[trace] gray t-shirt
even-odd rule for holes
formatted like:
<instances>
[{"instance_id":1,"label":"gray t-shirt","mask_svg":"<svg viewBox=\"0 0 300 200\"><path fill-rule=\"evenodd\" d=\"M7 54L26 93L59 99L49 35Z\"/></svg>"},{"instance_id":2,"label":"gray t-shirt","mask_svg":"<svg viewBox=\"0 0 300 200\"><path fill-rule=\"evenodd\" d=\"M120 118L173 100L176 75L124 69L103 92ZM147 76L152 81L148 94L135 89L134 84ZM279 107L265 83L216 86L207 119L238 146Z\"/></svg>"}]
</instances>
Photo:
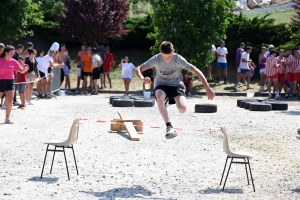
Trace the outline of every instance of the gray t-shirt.
<instances>
[{"instance_id":1,"label":"gray t-shirt","mask_svg":"<svg viewBox=\"0 0 300 200\"><path fill-rule=\"evenodd\" d=\"M181 72L183 69L188 70L189 70L192 65L192 64L188 63L185 58L184 58L178 54L174 53L172 58L170 62L167 62L163 59L161 54L158 54L154 56L144 63L144 64L148 69L154 67L156 71L156 86L159 85L163 85L174 86L176 87L182 85L181 80L181 76L182 76Z\"/></svg>"}]
</instances>

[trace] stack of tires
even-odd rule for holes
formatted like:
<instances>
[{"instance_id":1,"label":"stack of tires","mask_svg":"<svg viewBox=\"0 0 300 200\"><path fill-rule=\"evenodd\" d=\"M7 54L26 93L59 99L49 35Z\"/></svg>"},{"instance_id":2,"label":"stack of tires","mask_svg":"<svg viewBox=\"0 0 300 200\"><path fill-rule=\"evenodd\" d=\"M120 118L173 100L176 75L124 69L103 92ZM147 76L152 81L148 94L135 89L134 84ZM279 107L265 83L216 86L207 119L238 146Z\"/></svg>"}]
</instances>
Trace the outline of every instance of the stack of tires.
<instances>
[{"instance_id":1,"label":"stack of tires","mask_svg":"<svg viewBox=\"0 0 300 200\"><path fill-rule=\"evenodd\" d=\"M109 103L112 104L113 107L149 107L153 107L155 104L155 100L153 99L148 99L143 96L111 96L109 100Z\"/></svg>"},{"instance_id":2,"label":"stack of tires","mask_svg":"<svg viewBox=\"0 0 300 200\"><path fill-rule=\"evenodd\" d=\"M274 101L274 100L255 99L238 99L237 102L237 106L241 108L249 109L251 111L265 111L278 110L276 111L282 110L280 111L288 110L288 104L283 102Z\"/></svg>"}]
</instances>

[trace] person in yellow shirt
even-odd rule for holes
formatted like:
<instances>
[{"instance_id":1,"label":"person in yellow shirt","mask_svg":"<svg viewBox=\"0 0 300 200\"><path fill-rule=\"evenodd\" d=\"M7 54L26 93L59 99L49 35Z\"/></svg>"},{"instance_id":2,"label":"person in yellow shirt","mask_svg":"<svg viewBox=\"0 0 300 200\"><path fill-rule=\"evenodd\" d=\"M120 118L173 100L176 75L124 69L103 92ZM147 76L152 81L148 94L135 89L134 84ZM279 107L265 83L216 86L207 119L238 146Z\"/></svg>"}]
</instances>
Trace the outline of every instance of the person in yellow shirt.
<instances>
[{"instance_id":1,"label":"person in yellow shirt","mask_svg":"<svg viewBox=\"0 0 300 200\"><path fill-rule=\"evenodd\" d=\"M83 55L82 59L83 71L83 76L84 78L83 83L83 87L81 93L82 94L88 94L87 89L86 91L87 85L87 78L89 75L90 79L90 82L93 87L93 77L92 60L91 61L92 57L91 47L88 47L87 50L87 54Z\"/></svg>"}]
</instances>

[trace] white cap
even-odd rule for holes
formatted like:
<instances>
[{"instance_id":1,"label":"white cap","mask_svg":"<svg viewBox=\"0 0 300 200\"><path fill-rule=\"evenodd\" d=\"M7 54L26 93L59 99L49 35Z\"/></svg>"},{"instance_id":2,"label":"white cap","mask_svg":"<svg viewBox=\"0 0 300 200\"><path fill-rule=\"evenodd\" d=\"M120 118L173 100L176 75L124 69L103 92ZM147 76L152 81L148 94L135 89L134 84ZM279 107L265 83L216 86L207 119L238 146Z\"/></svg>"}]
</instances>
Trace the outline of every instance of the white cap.
<instances>
[{"instance_id":1,"label":"white cap","mask_svg":"<svg viewBox=\"0 0 300 200\"><path fill-rule=\"evenodd\" d=\"M51 50L56 51L60 50L59 49L59 44L56 42L54 42L50 48L48 52L48 54L49 54Z\"/></svg>"},{"instance_id":2,"label":"white cap","mask_svg":"<svg viewBox=\"0 0 300 200\"><path fill-rule=\"evenodd\" d=\"M275 48L275 46L271 44L271 46L270 44L268 48L270 49L271 48Z\"/></svg>"}]
</instances>

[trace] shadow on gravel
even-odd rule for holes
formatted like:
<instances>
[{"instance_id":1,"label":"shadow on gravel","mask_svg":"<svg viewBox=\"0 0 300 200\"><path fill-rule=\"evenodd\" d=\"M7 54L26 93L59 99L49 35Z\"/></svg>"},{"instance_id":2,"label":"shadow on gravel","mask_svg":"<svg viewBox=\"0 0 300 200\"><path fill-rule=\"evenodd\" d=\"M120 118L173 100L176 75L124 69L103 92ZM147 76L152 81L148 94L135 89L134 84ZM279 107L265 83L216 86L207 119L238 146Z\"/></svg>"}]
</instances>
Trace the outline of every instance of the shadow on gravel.
<instances>
[{"instance_id":1,"label":"shadow on gravel","mask_svg":"<svg viewBox=\"0 0 300 200\"><path fill-rule=\"evenodd\" d=\"M231 193L238 194L243 194L243 190L241 189L227 189L225 188L223 192L221 188L208 188L204 190L201 190L197 191L201 194L215 194L224 193L228 193L233 194Z\"/></svg>"},{"instance_id":2,"label":"shadow on gravel","mask_svg":"<svg viewBox=\"0 0 300 200\"><path fill-rule=\"evenodd\" d=\"M280 114L291 115L300 115L300 111L282 111L280 112L276 112L276 114Z\"/></svg>"},{"instance_id":3,"label":"shadow on gravel","mask_svg":"<svg viewBox=\"0 0 300 200\"><path fill-rule=\"evenodd\" d=\"M35 176L37 177L32 177L28 179L27 180L27 181L38 182L46 182L47 184L51 184L55 183L60 179L58 178L44 178L40 179L42 178Z\"/></svg>"},{"instance_id":4,"label":"shadow on gravel","mask_svg":"<svg viewBox=\"0 0 300 200\"><path fill-rule=\"evenodd\" d=\"M125 132L121 131L116 132L114 133L117 134L121 136L126 139L131 140L129 135ZM108 133L110 133L109 131Z\"/></svg>"},{"instance_id":5,"label":"shadow on gravel","mask_svg":"<svg viewBox=\"0 0 300 200\"><path fill-rule=\"evenodd\" d=\"M84 191L80 191L87 194L93 195L97 197L100 197L100 200L103 199L107 199L114 200L122 198L126 199L129 198L147 199L156 200L176 200L174 199L168 199L160 198L156 198L150 197L154 194L152 191L148 190L141 186L137 185L134 186L130 188L117 188L102 192Z\"/></svg>"},{"instance_id":6,"label":"shadow on gravel","mask_svg":"<svg viewBox=\"0 0 300 200\"><path fill-rule=\"evenodd\" d=\"M293 189L292 192L300 193L300 188L295 188L297 189Z\"/></svg>"}]
</instances>

